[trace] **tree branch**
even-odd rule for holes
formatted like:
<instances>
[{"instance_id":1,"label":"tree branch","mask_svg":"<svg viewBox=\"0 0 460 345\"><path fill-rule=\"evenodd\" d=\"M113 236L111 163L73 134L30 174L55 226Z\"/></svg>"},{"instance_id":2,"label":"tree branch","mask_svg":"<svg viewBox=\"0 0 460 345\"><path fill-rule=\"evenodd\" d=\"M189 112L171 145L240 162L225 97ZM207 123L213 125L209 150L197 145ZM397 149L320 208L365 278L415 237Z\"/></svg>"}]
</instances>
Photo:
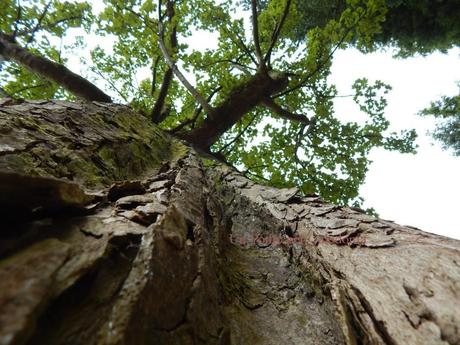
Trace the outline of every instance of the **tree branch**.
<instances>
[{"instance_id":1,"label":"tree branch","mask_svg":"<svg viewBox=\"0 0 460 345\"><path fill-rule=\"evenodd\" d=\"M155 91L156 87L156 83L157 71L160 59L160 56L157 56L153 64L152 73L151 91L150 93L153 98Z\"/></svg>"},{"instance_id":2,"label":"tree branch","mask_svg":"<svg viewBox=\"0 0 460 345\"><path fill-rule=\"evenodd\" d=\"M172 59L168 52L164 42L164 38L163 17L161 13L161 9L162 1L158 0L158 11L159 41L160 49L169 67L170 67L174 74L186 88L195 99L209 116L213 118L215 117L215 109L213 109L198 91L188 81L185 77L180 71Z\"/></svg>"},{"instance_id":3,"label":"tree branch","mask_svg":"<svg viewBox=\"0 0 460 345\"><path fill-rule=\"evenodd\" d=\"M21 5L20 0L18 0L17 3L17 13L16 18L14 22L14 30L12 36L15 37L17 36L18 30L18 26L20 19L21 21L22 13L22 9Z\"/></svg>"},{"instance_id":4,"label":"tree branch","mask_svg":"<svg viewBox=\"0 0 460 345\"><path fill-rule=\"evenodd\" d=\"M110 97L93 84L81 76L74 73L62 65L52 61L46 58L35 55L15 43L9 42L9 36L0 31L0 54L7 60L13 61L35 73L58 84L74 95L88 101L112 102Z\"/></svg>"},{"instance_id":5,"label":"tree branch","mask_svg":"<svg viewBox=\"0 0 460 345\"><path fill-rule=\"evenodd\" d=\"M267 70L263 56L261 51L259 35L258 21L257 0L251 0L252 16L253 37L256 55L258 62L258 66L260 70L265 71Z\"/></svg>"},{"instance_id":6,"label":"tree branch","mask_svg":"<svg viewBox=\"0 0 460 345\"><path fill-rule=\"evenodd\" d=\"M90 68L91 71L96 74L107 82L112 89L127 103L129 103L129 101L126 97L119 89L109 77L108 79L105 75L95 68Z\"/></svg>"},{"instance_id":7,"label":"tree branch","mask_svg":"<svg viewBox=\"0 0 460 345\"><path fill-rule=\"evenodd\" d=\"M239 42L240 50L241 48L256 66L258 65L257 62L256 58L252 55L251 51L246 45L244 42L243 38L235 31L235 35L237 38L237 42L234 41L231 37L231 35L229 35L230 38L237 46Z\"/></svg>"},{"instance_id":8,"label":"tree branch","mask_svg":"<svg viewBox=\"0 0 460 345\"><path fill-rule=\"evenodd\" d=\"M195 110L193 115L192 118L187 119L174 128L167 131L170 133L176 133L181 130L186 126L190 124L194 124L198 118L198 117L202 111L203 110L201 106L196 109ZM206 102L210 102L215 94L221 90L223 86L219 86L219 87L212 91L210 95L208 97Z\"/></svg>"},{"instance_id":9,"label":"tree branch","mask_svg":"<svg viewBox=\"0 0 460 345\"><path fill-rule=\"evenodd\" d=\"M235 138L225 145L220 149L219 149L218 153L221 153L229 147L238 141L241 137L248 129L252 124L257 116L257 114L254 114L250 121L248 123L235 137Z\"/></svg>"},{"instance_id":10,"label":"tree branch","mask_svg":"<svg viewBox=\"0 0 460 345\"><path fill-rule=\"evenodd\" d=\"M34 85L23 87L17 90L14 90L9 96L13 98L16 94L26 91L43 87L50 86L50 83L48 82L44 82L46 83L42 83Z\"/></svg>"},{"instance_id":11,"label":"tree branch","mask_svg":"<svg viewBox=\"0 0 460 345\"><path fill-rule=\"evenodd\" d=\"M306 125L310 124L310 121L306 116L293 113L290 112L279 105L272 99L268 97L261 101L264 105L273 111L282 118L298 122Z\"/></svg>"},{"instance_id":12,"label":"tree branch","mask_svg":"<svg viewBox=\"0 0 460 345\"><path fill-rule=\"evenodd\" d=\"M47 13L50 7L52 2L50 0L45 6L44 10L43 11L38 19L37 23L33 29L32 28L31 34L27 41L25 45L25 48L27 48L30 43L34 40L34 36L41 26L41 24Z\"/></svg>"},{"instance_id":13,"label":"tree branch","mask_svg":"<svg viewBox=\"0 0 460 345\"><path fill-rule=\"evenodd\" d=\"M290 7L292 0L287 0L286 3L283 13L272 34L270 45L265 55L264 60L265 62L269 64L270 59L272 51L276 43L277 42L283 26L287 17L288 16Z\"/></svg>"},{"instance_id":14,"label":"tree branch","mask_svg":"<svg viewBox=\"0 0 460 345\"><path fill-rule=\"evenodd\" d=\"M151 118L154 123L159 123L163 121L169 113L169 110L166 109L165 104L166 99L173 76L173 70L168 65L168 69L165 72L159 92L158 96L151 113ZM175 54L178 47L177 34L177 25L173 25L169 36L170 50ZM172 25L175 14L175 10L172 2L170 0L168 3L167 17L168 15L168 24Z\"/></svg>"},{"instance_id":15,"label":"tree branch","mask_svg":"<svg viewBox=\"0 0 460 345\"><path fill-rule=\"evenodd\" d=\"M1 86L0 88L0 97L5 98L11 98L11 97Z\"/></svg>"}]
</instances>

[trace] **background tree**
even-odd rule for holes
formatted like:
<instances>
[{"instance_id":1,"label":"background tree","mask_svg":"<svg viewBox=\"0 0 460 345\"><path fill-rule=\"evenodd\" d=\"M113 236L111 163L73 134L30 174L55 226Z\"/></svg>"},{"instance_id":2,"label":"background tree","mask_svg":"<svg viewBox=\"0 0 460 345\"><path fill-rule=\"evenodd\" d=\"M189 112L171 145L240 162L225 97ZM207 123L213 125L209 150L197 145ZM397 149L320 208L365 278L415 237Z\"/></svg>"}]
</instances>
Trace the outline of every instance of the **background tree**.
<instances>
[{"instance_id":1,"label":"background tree","mask_svg":"<svg viewBox=\"0 0 460 345\"><path fill-rule=\"evenodd\" d=\"M443 143L443 147L446 149L451 149L454 155L460 156L460 95L456 96L444 96L439 100L432 102L430 107L422 110L419 114L423 116L430 115L440 120L436 126L436 128L432 133L433 137Z\"/></svg>"},{"instance_id":2,"label":"background tree","mask_svg":"<svg viewBox=\"0 0 460 345\"><path fill-rule=\"evenodd\" d=\"M362 48L371 44L373 35L379 32L385 11L384 1L350 1L338 17L328 21L324 27L309 29L306 39L296 42L295 29L302 14L296 1L279 1L217 4L211 1L168 1L164 2L140 1L105 1L105 9L96 16L90 15L87 4L75 5L86 31L105 37L113 42L111 51L98 46L91 52L92 62L87 61L88 70L113 96L101 91L79 96L93 101L113 99L127 103L163 128L205 151L209 151L236 166L256 180L267 182L275 186L299 186L305 194L319 193L330 201L359 205L358 191L369 165L368 154L374 146L402 152L413 152L414 132L388 133L389 124L383 114L386 103L384 96L389 90L388 86L380 82L369 84L365 78L354 83L354 98L367 117L361 122L339 122L333 114L333 99L338 93L327 81L333 54L336 50L358 41ZM30 20L43 32L42 39L60 38L61 33L50 30L14 3L9 3L10 16L3 19L4 43L24 48L26 44L21 35L14 34L21 21ZM3 89L7 94L31 98L68 97L61 89L53 94L35 94L17 93L13 83L23 82L10 69L26 72L28 65L3 52L6 59L17 63L7 63L3 77ZM202 52L190 49L182 42L192 34L192 30L204 30L218 35L216 48ZM46 18L49 10L61 14L57 2L31 6ZM66 89L74 94L88 89L88 85L79 88L79 78L72 79L67 72L66 80L75 80L76 90ZM151 77L139 82L135 80L140 71L150 70ZM32 73L29 89L43 81ZM57 20L67 26L79 23L66 21L64 14ZM31 41L29 48L40 49L40 42ZM251 19L249 26L243 19Z\"/></svg>"},{"instance_id":3,"label":"background tree","mask_svg":"<svg viewBox=\"0 0 460 345\"><path fill-rule=\"evenodd\" d=\"M373 43L373 49L378 49L392 47L397 49L396 57L410 57L418 54L425 55L438 51L445 53L451 48L460 46L460 24L457 19L460 15L460 2L450 0L435 1L425 0L421 1L403 0L386 0L387 11L385 15L385 19L381 24L381 31L375 34L372 39ZM435 139L440 141L445 149L452 149L454 155L458 155L458 147L460 146L458 104L459 96L444 96L439 100L432 103L430 107L419 112L422 116L431 115L438 119L438 124L432 134ZM306 1L299 1L299 11L303 14L299 18L300 23L294 30L298 40L302 41L308 31L316 27L324 27L330 19L339 17L347 2L342 0L333 0L323 1L310 0ZM369 49L369 46L362 47L357 40L355 45L365 51Z\"/></svg>"},{"instance_id":4,"label":"background tree","mask_svg":"<svg viewBox=\"0 0 460 345\"><path fill-rule=\"evenodd\" d=\"M392 46L398 49L397 57L406 57L418 54L424 55L437 51L447 52L450 48L460 45L460 25L456 19L460 16L460 5L457 1L451 0L432 1L428 0L417 1L411 0L386 0L385 5L385 18L381 23L381 30L372 37L374 46L378 48ZM313 28L325 26L329 20L339 18L342 12L346 8L348 1L342 0L328 0L324 1L309 0L305 1L299 1L298 6L301 15L299 19L301 22L295 27L297 39L303 40L307 32Z\"/></svg>"}]
</instances>

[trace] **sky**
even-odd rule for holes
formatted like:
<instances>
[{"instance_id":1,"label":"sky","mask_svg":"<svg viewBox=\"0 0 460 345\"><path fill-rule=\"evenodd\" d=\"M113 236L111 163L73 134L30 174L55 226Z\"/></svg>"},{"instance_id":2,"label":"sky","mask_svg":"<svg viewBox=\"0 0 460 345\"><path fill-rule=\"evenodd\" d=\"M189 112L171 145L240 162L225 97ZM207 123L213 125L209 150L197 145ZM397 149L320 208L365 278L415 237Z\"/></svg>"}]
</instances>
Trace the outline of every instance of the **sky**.
<instances>
[{"instance_id":1,"label":"sky","mask_svg":"<svg viewBox=\"0 0 460 345\"><path fill-rule=\"evenodd\" d=\"M460 48L450 50L448 54L435 53L425 57L420 56L406 59L396 59L392 57L392 51L363 54L354 49L338 51L334 58L331 81L337 85L339 93L343 95L350 94L353 81L361 77L366 77L371 80L380 80L393 86L387 98L388 104L385 115L391 124L391 128L395 130L415 128L419 136L416 142L419 146L417 155L401 154L374 148L370 157L373 162L367 175L366 181L359 191L365 202L365 207L374 207L381 217L405 225L411 225L429 232L460 239L460 157L454 157L451 152L442 150L440 143L433 140L427 132L435 128L434 118L417 116L416 113L443 95L456 95L459 91L456 82L460 82ZM350 98L341 98L336 101L336 113L344 118L358 111Z\"/></svg>"}]
</instances>

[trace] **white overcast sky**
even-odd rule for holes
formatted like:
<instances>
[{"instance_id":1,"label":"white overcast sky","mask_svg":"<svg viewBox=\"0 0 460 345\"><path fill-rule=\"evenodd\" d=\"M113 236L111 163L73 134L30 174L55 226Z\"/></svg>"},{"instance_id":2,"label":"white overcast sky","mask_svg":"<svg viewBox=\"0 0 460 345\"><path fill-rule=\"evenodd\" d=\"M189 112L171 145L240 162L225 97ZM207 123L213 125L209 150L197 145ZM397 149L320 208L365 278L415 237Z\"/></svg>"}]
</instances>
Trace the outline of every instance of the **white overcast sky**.
<instances>
[{"instance_id":1,"label":"white overcast sky","mask_svg":"<svg viewBox=\"0 0 460 345\"><path fill-rule=\"evenodd\" d=\"M433 129L435 121L431 118L421 118L416 113L443 95L456 95L459 91L456 82L460 81L460 49L451 49L448 54L435 53L426 57L415 57L407 59L394 59L391 52L381 52L365 55L351 49L337 52L334 59L331 79L337 86L340 94L350 94L352 81L361 77L366 77L372 80L380 79L394 87L388 96L388 106L386 110L386 116L389 120L393 129L415 128L419 136L417 142L419 146L417 155L403 154L381 150L375 150L371 153L372 165L360 193L366 200L366 206L375 208L382 218L393 220L400 224L416 226L426 231L460 239L460 157L455 157L448 151L443 151L440 144L427 135L427 131ZM336 112L344 118L342 114L357 112L350 99L343 98L336 101Z\"/></svg>"}]
</instances>

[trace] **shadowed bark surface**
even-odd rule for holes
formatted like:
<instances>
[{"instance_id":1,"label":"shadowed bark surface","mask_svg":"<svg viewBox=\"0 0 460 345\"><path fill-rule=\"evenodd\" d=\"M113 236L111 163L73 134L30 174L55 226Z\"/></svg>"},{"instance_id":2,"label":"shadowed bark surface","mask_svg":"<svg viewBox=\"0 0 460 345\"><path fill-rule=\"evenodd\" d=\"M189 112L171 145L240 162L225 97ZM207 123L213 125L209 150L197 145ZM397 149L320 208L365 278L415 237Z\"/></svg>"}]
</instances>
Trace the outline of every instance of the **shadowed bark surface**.
<instances>
[{"instance_id":1,"label":"shadowed bark surface","mask_svg":"<svg viewBox=\"0 0 460 345\"><path fill-rule=\"evenodd\" d=\"M203 156L149 124L144 117L123 106L102 103L38 102L15 103L4 98L0 108L0 206L2 219L0 242L0 344L348 344L460 344L460 242L372 217L355 210L326 203L316 196L301 196L296 189L277 189L253 183L233 169Z\"/></svg>"}]
</instances>

